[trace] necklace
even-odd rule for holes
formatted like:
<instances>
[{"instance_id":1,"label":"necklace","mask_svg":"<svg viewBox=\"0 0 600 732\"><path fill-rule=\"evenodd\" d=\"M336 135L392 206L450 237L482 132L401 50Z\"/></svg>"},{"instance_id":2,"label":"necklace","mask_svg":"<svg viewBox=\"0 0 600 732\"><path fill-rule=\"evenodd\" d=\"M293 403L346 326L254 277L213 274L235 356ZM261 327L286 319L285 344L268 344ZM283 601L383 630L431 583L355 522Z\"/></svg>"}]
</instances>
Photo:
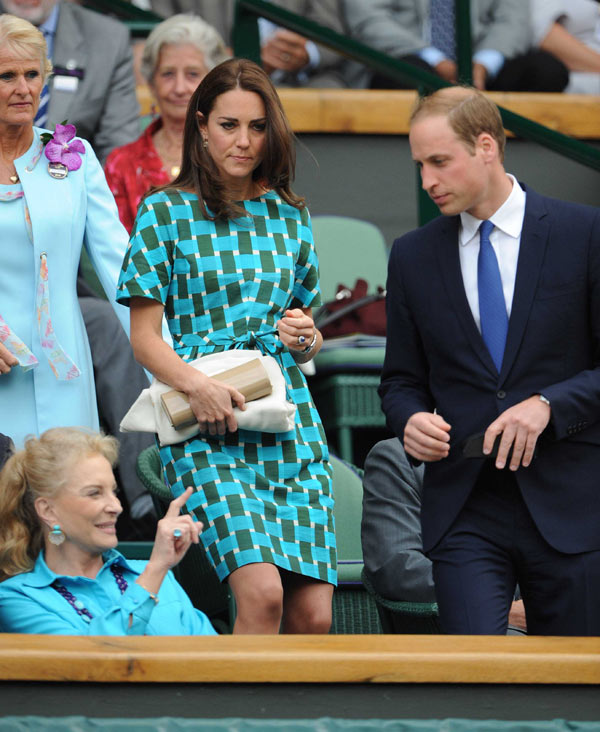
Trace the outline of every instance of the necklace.
<instances>
[{"instance_id":1,"label":"necklace","mask_svg":"<svg viewBox=\"0 0 600 732\"><path fill-rule=\"evenodd\" d=\"M31 161L30 165L25 168L25 172L29 173L33 171L42 154L44 147L44 143L40 140L36 151ZM25 197L22 189L16 192L0 193L0 202L11 201ZM17 172L16 174L8 176L12 184L20 183L20 179ZM28 214L26 214L26 222L28 219Z\"/></svg>"},{"instance_id":2,"label":"necklace","mask_svg":"<svg viewBox=\"0 0 600 732\"><path fill-rule=\"evenodd\" d=\"M180 171L181 149L182 143L181 138L174 142L171 136L166 132L163 126L154 136L154 144L165 170L169 172L172 180L179 175Z\"/></svg>"},{"instance_id":3,"label":"necklace","mask_svg":"<svg viewBox=\"0 0 600 732\"><path fill-rule=\"evenodd\" d=\"M93 618L93 616L80 600L79 600L56 579L51 585L75 610L88 624ZM122 573L122 568L115 564L111 564L110 569L122 594L127 590L128 584Z\"/></svg>"}]
</instances>

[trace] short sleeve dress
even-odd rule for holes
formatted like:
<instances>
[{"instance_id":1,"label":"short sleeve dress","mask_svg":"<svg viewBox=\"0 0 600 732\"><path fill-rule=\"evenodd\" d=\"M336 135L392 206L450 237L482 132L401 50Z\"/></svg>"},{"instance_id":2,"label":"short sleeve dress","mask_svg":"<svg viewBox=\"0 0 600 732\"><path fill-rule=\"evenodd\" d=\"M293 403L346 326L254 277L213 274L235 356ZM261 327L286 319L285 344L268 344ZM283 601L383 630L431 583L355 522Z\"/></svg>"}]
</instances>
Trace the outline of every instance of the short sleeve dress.
<instances>
[{"instance_id":1,"label":"short sleeve dress","mask_svg":"<svg viewBox=\"0 0 600 732\"><path fill-rule=\"evenodd\" d=\"M289 397L297 406L295 429L284 433L263 433L241 429L223 436L202 435L159 450L167 481L176 497L192 484L196 490L186 506L205 524L201 537L221 581L242 565L261 562L333 584L337 581L331 469L324 431L304 377L291 354L277 336L275 325L287 309L319 305L318 265L308 211L291 207L272 190L258 198L241 202L249 216L232 221L212 221L202 217L196 194L175 190L149 195L139 209L119 282L117 299L126 305L131 297L151 298L163 304L177 354L186 361L231 348L255 348L276 358L284 375Z\"/></svg>"}]
</instances>

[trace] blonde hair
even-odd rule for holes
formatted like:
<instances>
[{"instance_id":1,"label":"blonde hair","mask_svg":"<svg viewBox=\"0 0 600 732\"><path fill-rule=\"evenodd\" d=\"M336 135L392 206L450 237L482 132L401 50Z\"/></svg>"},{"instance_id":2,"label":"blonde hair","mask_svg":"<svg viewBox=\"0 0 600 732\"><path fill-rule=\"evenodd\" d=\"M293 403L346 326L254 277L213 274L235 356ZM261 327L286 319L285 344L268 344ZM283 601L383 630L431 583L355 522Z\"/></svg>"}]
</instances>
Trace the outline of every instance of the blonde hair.
<instances>
[{"instance_id":1,"label":"blonde hair","mask_svg":"<svg viewBox=\"0 0 600 732\"><path fill-rule=\"evenodd\" d=\"M52 70L52 64L47 57L47 46L43 34L31 23L16 16L8 14L0 14L0 49L6 47L21 57L32 56L38 56L40 60L40 70L44 83Z\"/></svg>"},{"instance_id":2,"label":"blonde hair","mask_svg":"<svg viewBox=\"0 0 600 732\"><path fill-rule=\"evenodd\" d=\"M115 467L118 451L118 443L115 438L79 428L50 428L38 438L32 436L26 440L25 447L11 456L0 473L0 581L14 575L31 570L44 543L43 527L35 508L35 500L41 497L52 497L62 489L68 480L70 468L80 459L93 455L102 455Z\"/></svg>"},{"instance_id":3,"label":"blonde hair","mask_svg":"<svg viewBox=\"0 0 600 732\"><path fill-rule=\"evenodd\" d=\"M500 161L503 162L506 142L506 137L500 113L497 106L481 92L473 87L461 86L454 86L441 89L418 100L411 114L410 121L411 125L421 117L430 116L446 116L450 126L458 137L473 154L476 141L480 134L486 133L493 137L497 143Z\"/></svg>"}]
</instances>

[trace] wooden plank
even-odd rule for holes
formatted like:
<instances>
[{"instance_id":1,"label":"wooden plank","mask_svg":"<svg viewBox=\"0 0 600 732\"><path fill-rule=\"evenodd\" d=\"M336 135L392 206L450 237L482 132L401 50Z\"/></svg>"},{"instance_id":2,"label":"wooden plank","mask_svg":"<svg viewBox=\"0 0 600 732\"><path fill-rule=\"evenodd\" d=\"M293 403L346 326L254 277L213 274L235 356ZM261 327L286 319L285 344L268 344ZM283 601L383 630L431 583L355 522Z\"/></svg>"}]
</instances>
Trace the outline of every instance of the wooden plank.
<instances>
[{"instance_id":1,"label":"wooden plank","mask_svg":"<svg viewBox=\"0 0 600 732\"><path fill-rule=\"evenodd\" d=\"M295 133L377 134L408 135L410 114L416 98L416 91L345 89L281 89L277 90ZM508 92L488 94L496 103L562 133L584 139L600 139L600 96ZM138 86L137 93L143 115L150 112L152 98L147 86Z\"/></svg>"},{"instance_id":2,"label":"wooden plank","mask_svg":"<svg viewBox=\"0 0 600 732\"><path fill-rule=\"evenodd\" d=\"M196 637L81 637L3 634L0 645L0 680L124 682L293 683L473 683L528 684L600 684L600 638L446 636L242 636Z\"/></svg>"},{"instance_id":3,"label":"wooden plank","mask_svg":"<svg viewBox=\"0 0 600 732\"><path fill-rule=\"evenodd\" d=\"M590 95L539 93L526 93L506 92L504 93L489 93L490 98L497 104L523 116L531 119L564 134L583 139L600 139L600 96Z\"/></svg>"}]
</instances>

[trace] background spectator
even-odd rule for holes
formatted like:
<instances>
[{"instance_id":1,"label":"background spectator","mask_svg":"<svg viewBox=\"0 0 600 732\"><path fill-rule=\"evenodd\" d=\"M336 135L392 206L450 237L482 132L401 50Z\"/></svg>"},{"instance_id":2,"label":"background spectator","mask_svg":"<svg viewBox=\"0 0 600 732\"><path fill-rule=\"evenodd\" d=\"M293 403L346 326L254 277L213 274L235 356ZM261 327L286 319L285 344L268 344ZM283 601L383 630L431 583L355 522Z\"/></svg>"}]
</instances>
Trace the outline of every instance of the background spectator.
<instances>
[{"instance_id":1,"label":"background spectator","mask_svg":"<svg viewBox=\"0 0 600 732\"><path fill-rule=\"evenodd\" d=\"M47 42L49 59L53 62L54 72L44 91L35 124L50 129L66 120L77 127L78 135L90 141L99 159L103 161L112 149L135 139L139 133L139 108L136 97L132 55L127 28L120 22L64 0L40 0L37 4L26 0L0 0L0 10L24 18L40 28Z\"/></svg>"},{"instance_id":2,"label":"background spectator","mask_svg":"<svg viewBox=\"0 0 600 732\"><path fill-rule=\"evenodd\" d=\"M480 89L526 91L562 91L567 84L568 74L563 64L551 55L538 49L530 50L531 38L529 30L529 6L527 0L472 0L471 11L473 58L473 85ZM347 22L354 38L393 57L438 74L441 78L453 83L457 81L455 38L454 0L376 0L366 3L362 0L343 0ZM410 86L394 82L381 74L374 74L370 85L375 88L397 88Z\"/></svg>"},{"instance_id":3,"label":"background spectator","mask_svg":"<svg viewBox=\"0 0 600 732\"><path fill-rule=\"evenodd\" d=\"M136 141L116 149L108 156L105 167L105 174L118 206L120 218L127 230L131 231L140 200L151 187L164 185L177 176L180 172L184 125L189 99L208 71L228 57L224 42L216 31L199 17L179 14L157 25L148 37L144 46L141 69L156 101L158 115Z\"/></svg>"},{"instance_id":4,"label":"background spectator","mask_svg":"<svg viewBox=\"0 0 600 732\"><path fill-rule=\"evenodd\" d=\"M259 22L263 66L278 86L346 87L363 76L360 65L347 60L339 54L311 41L296 33L280 27L263 18ZM163 17L168 17L174 13L191 12L199 15L218 30L228 45L232 46L232 33L235 0L149 0L152 10ZM347 33L340 8L339 0L271 0L274 4L343 34Z\"/></svg>"},{"instance_id":5,"label":"background spectator","mask_svg":"<svg viewBox=\"0 0 600 732\"><path fill-rule=\"evenodd\" d=\"M275 84L285 86L334 87L348 87L347 69L348 62L338 53L311 41L298 34L280 27L262 18L259 22L261 33L261 56L263 67L270 75ZM272 0L274 4L342 34L345 32L337 0Z\"/></svg>"},{"instance_id":6,"label":"background spectator","mask_svg":"<svg viewBox=\"0 0 600 732\"><path fill-rule=\"evenodd\" d=\"M568 85L564 91L571 93L600 94L600 4L595 0L531 0L532 24L534 43L558 58L566 65L570 72Z\"/></svg>"}]
</instances>

